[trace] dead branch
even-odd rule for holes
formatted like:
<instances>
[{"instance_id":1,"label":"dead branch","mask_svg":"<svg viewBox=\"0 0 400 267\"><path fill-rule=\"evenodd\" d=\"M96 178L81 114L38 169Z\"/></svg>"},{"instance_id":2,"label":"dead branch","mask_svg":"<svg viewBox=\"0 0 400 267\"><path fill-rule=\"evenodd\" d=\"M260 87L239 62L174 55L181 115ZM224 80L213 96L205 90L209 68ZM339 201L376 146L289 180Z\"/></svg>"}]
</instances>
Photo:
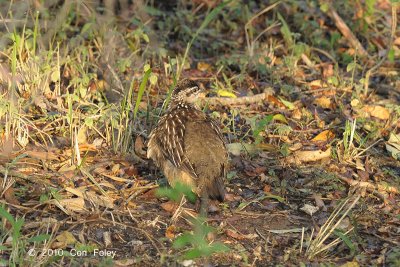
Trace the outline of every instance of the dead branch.
<instances>
[{"instance_id":1,"label":"dead branch","mask_svg":"<svg viewBox=\"0 0 400 267\"><path fill-rule=\"evenodd\" d=\"M246 96L242 97L234 98L216 97L204 98L202 102L207 103L214 105L216 104L227 105L240 105L258 103L262 103L269 98L267 97L273 94L271 93L273 92L265 92L263 93L258 94L251 96Z\"/></svg>"},{"instance_id":2,"label":"dead branch","mask_svg":"<svg viewBox=\"0 0 400 267\"><path fill-rule=\"evenodd\" d=\"M368 54L359 41L355 36L350 29L336 11L333 6L330 6L329 11L328 13L333 20L336 26L342 34L349 42L352 47L356 49L358 53L362 56L367 56Z\"/></svg>"},{"instance_id":3,"label":"dead branch","mask_svg":"<svg viewBox=\"0 0 400 267\"><path fill-rule=\"evenodd\" d=\"M374 185L369 182L361 181L357 181L353 179L345 177L345 176L338 174L336 174L339 179L345 182L351 186L355 186L364 188L369 192L373 194L382 200L386 203L388 194L389 193L399 194L399 193L398 189L392 186L384 186L377 184L379 185Z\"/></svg>"}]
</instances>

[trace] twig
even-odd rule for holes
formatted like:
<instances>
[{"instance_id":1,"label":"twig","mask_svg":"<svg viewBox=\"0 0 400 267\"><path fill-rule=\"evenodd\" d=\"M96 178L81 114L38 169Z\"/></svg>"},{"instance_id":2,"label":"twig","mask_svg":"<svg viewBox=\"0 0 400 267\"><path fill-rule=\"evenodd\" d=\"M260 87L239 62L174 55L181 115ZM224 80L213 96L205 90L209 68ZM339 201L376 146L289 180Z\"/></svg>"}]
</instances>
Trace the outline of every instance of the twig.
<instances>
[{"instance_id":1,"label":"twig","mask_svg":"<svg viewBox=\"0 0 400 267\"><path fill-rule=\"evenodd\" d=\"M300 255L302 252L304 240L304 232L305 228L303 226L302 228L301 242L300 251Z\"/></svg>"},{"instance_id":2,"label":"twig","mask_svg":"<svg viewBox=\"0 0 400 267\"><path fill-rule=\"evenodd\" d=\"M357 181L350 178L345 177L339 174L338 175L338 176L341 180L346 182L347 183L352 186L356 186L365 187L370 190L372 191L377 190L381 192L399 194L399 192L397 188L392 186L384 186L377 184L379 185L374 185L369 182L361 181Z\"/></svg>"},{"instance_id":3,"label":"twig","mask_svg":"<svg viewBox=\"0 0 400 267\"><path fill-rule=\"evenodd\" d=\"M264 237L266 236L262 235L258 229L259 228L255 228L255 232L266 242L266 244L270 243L268 239L266 238Z\"/></svg>"},{"instance_id":4,"label":"twig","mask_svg":"<svg viewBox=\"0 0 400 267\"><path fill-rule=\"evenodd\" d=\"M334 57L327 52L321 49L314 47L310 47L311 50L314 51L318 52L322 54L328 58L336 65L338 64Z\"/></svg>"},{"instance_id":5,"label":"twig","mask_svg":"<svg viewBox=\"0 0 400 267\"><path fill-rule=\"evenodd\" d=\"M262 103L266 100L267 100L268 96L270 96L273 94L270 92L265 92L263 93L258 94L251 96L246 96L242 97L234 98L216 97L204 98L203 102L206 103L212 104L233 105L253 104L254 103Z\"/></svg>"},{"instance_id":6,"label":"twig","mask_svg":"<svg viewBox=\"0 0 400 267\"><path fill-rule=\"evenodd\" d=\"M343 35L349 42L352 47L356 49L358 53L362 56L366 56L368 55L366 51L350 29L343 20L338 14L332 5L330 5L329 10L329 14L330 16L333 20L336 26Z\"/></svg>"},{"instance_id":7,"label":"twig","mask_svg":"<svg viewBox=\"0 0 400 267\"><path fill-rule=\"evenodd\" d=\"M351 186L356 186L364 188L366 188L366 190L374 195L380 199L386 204L387 202L388 193L399 194L399 193L398 189L392 186L383 186L378 184L376 186L368 182L362 181L357 181L350 178L348 178L339 174L336 174L339 179L345 182Z\"/></svg>"}]
</instances>

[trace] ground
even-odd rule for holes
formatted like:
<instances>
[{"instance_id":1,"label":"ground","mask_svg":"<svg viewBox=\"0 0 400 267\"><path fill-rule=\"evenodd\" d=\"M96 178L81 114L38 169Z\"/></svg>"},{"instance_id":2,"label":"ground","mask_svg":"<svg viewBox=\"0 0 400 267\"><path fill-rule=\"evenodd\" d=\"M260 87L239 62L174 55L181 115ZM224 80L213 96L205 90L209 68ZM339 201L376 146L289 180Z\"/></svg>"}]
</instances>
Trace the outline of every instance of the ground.
<instances>
[{"instance_id":1,"label":"ground","mask_svg":"<svg viewBox=\"0 0 400 267\"><path fill-rule=\"evenodd\" d=\"M400 33L397 25L398 1L287 1L283 2L259 1L110 1L18 1L0 3L3 18L0 63L0 266L272 266L338 266L398 266L400 262L400 160L400 56ZM227 195L224 203L212 203L218 208L203 219L194 209L195 205L180 198L182 190L169 188L163 174L145 157L147 137L166 107L171 91L179 79L194 79L207 93L197 102L201 109L218 122L226 140L230 165L226 181Z\"/></svg>"}]
</instances>

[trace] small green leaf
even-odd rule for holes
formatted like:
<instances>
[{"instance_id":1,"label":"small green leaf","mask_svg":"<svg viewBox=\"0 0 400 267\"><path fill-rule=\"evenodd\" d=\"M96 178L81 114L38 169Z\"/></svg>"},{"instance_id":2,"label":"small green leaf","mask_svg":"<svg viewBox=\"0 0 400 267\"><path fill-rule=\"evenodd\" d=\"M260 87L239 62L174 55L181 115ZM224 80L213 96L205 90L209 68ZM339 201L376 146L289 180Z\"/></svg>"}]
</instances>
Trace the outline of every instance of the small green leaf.
<instances>
[{"instance_id":1,"label":"small green leaf","mask_svg":"<svg viewBox=\"0 0 400 267\"><path fill-rule=\"evenodd\" d=\"M221 89L220 89L216 91L219 96L234 98L237 98L237 96L233 93L229 91Z\"/></svg>"},{"instance_id":2,"label":"small green leaf","mask_svg":"<svg viewBox=\"0 0 400 267\"><path fill-rule=\"evenodd\" d=\"M360 66L355 62L352 62L348 64L346 68L346 71L349 72L353 71L354 70Z\"/></svg>"},{"instance_id":3,"label":"small green leaf","mask_svg":"<svg viewBox=\"0 0 400 267\"><path fill-rule=\"evenodd\" d=\"M7 219L11 224L13 227L15 224L15 220L11 214L6 210L5 211L4 206L0 206L0 217Z\"/></svg>"},{"instance_id":4,"label":"small green leaf","mask_svg":"<svg viewBox=\"0 0 400 267\"><path fill-rule=\"evenodd\" d=\"M95 23L89 22L87 23L85 23L81 30L81 34L83 34L87 32L91 29L94 24Z\"/></svg>"},{"instance_id":5,"label":"small green leaf","mask_svg":"<svg viewBox=\"0 0 400 267\"><path fill-rule=\"evenodd\" d=\"M181 200L182 196L185 196L189 201L193 203L195 202L197 198L196 194L193 193L190 187L186 184L178 182L177 182L171 187L162 187L158 189L157 188L156 194L157 196L162 197L166 197L173 201L178 202Z\"/></svg>"},{"instance_id":6,"label":"small green leaf","mask_svg":"<svg viewBox=\"0 0 400 267\"><path fill-rule=\"evenodd\" d=\"M273 116L273 120L276 121L278 121L288 124L288 122L284 115L281 114L277 114Z\"/></svg>"},{"instance_id":7,"label":"small green leaf","mask_svg":"<svg viewBox=\"0 0 400 267\"><path fill-rule=\"evenodd\" d=\"M82 86L79 87L79 92L82 98L84 98L87 94L87 88L86 88Z\"/></svg>"},{"instance_id":8,"label":"small green leaf","mask_svg":"<svg viewBox=\"0 0 400 267\"><path fill-rule=\"evenodd\" d=\"M332 76L328 78L327 82L333 85L334 86L338 86L339 84L339 82L336 76Z\"/></svg>"},{"instance_id":9,"label":"small green leaf","mask_svg":"<svg viewBox=\"0 0 400 267\"><path fill-rule=\"evenodd\" d=\"M211 245L213 251L216 252L226 252L230 250L227 246L219 242L216 242Z\"/></svg>"},{"instance_id":10,"label":"small green leaf","mask_svg":"<svg viewBox=\"0 0 400 267\"><path fill-rule=\"evenodd\" d=\"M191 249L184 254L184 258L187 259L193 259L201 257L203 253L202 252L199 248L193 248L195 249Z\"/></svg>"},{"instance_id":11,"label":"small green leaf","mask_svg":"<svg viewBox=\"0 0 400 267\"><path fill-rule=\"evenodd\" d=\"M285 199L277 195L269 194L270 193L266 194L265 193L265 198L275 199L276 200L282 203L285 203Z\"/></svg>"},{"instance_id":12,"label":"small green leaf","mask_svg":"<svg viewBox=\"0 0 400 267\"><path fill-rule=\"evenodd\" d=\"M182 194L180 195L176 194L174 190L172 188L166 187L161 187L156 190L156 196L161 197L166 197L171 200L175 202L177 202L181 200Z\"/></svg>"},{"instance_id":13,"label":"small green leaf","mask_svg":"<svg viewBox=\"0 0 400 267\"><path fill-rule=\"evenodd\" d=\"M294 105L293 103L283 99L284 98L278 97L281 102L290 110L293 110L294 109Z\"/></svg>"},{"instance_id":14,"label":"small green leaf","mask_svg":"<svg viewBox=\"0 0 400 267\"><path fill-rule=\"evenodd\" d=\"M43 203L49 200L49 195L47 194L42 194L41 196L40 194L39 202L42 203Z\"/></svg>"},{"instance_id":15,"label":"small green leaf","mask_svg":"<svg viewBox=\"0 0 400 267\"><path fill-rule=\"evenodd\" d=\"M237 171L231 171L227 173L227 180L229 181L233 179L235 177L237 177Z\"/></svg>"},{"instance_id":16,"label":"small green leaf","mask_svg":"<svg viewBox=\"0 0 400 267\"><path fill-rule=\"evenodd\" d=\"M239 204L237 209L240 210L247 206L249 203L245 202L243 202Z\"/></svg>"},{"instance_id":17,"label":"small green leaf","mask_svg":"<svg viewBox=\"0 0 400 267\"><path fill-rule=\"evenodd\" d=\"M90 128L94 127L93 126L94 121L92 117L86 117L85 120L85 125L89 127Z\"/></svg>"},{"instance_id":18,"label":"small green leaf","mask_svg":"<svg viewBox=\"0 0 400 267\"><path fill-rule=\"evenodd\" d=\"M144 67L144 72L148 72L146 71L150 70L150 65L149 64L145 64Z\"/></svg>"},{"instance_id":19,"label":"small green leaf","mask_svg":"<svg viewBox=\"0 0 400 267\"><path fill-rule=\"evenodd\" d=\"M185 233L175 239L173 243L173 248L180 249L191 243L192 243L193 237L194 236L190 233Z\"/></svg>"},{"instance_id":20,"label":"small green leaf","mask_svg":"<svg viewBox=\"0 0 400 267\"><path fill-rule=\"evenodd\" d=\"M51 73L51 77L50 77L52 82L56 82L59 81L60 75L60 71L58 70L56 70Z\"/></svg>"},{"instance_id":21,"label":"small green leaf","mask_svg":"<svg viewBox=\"0 0 400 267\"><path fill-rule=\"evenodd\" d=\"M150 6L148 5L144 5L143 8L146 13L152 16L162 16L164 13L158 9Z\"/></svg>"},{"instance_id":22,"label":"small green leaf","mask_svg":"<svg viewBox=\"0 0 400 267\"><path fill-rule=\"evenodd\" d=\"M148 80L151 73L151 69L149 64L146 64L144 67L145 72L143 78L143 79L139 86L139 89L135 104L134 111L134 119L135 119L137 114L142 97L146 88L146 85Z\"/></svg>"},{"instance_id":23,"label":"small green leaf","mask_svg":"<svg viewBox=\"0 0 400 267\"><path fill-rule=\"evenodd\" d=\"M322 12L327 13L329 9L329 3L327 2L323 2L322 4L321 2L320 8Z\"/></svg>"},{"instance_id":24,"label":"small green leaf","mask_svg":"<svg viewBox=\"0 0 400 267\"><path fill-rule=\"evenodd\" d=\"M289 153L289 148L288 144L284 143L281 147L280 149L280 153L285 157L289 155L290 151Z\"/></svg>"},{"instance_id":25,"label":"small green leaf","mask_svg":"<svg viewBox=\"0 0 400 267\"><path fill-rule=\"evenodd\" d=\"M142 35L143 40L145 40L148 44L150 40L149 39L148 35L144 33Z\"/></svg>"},{"instance_id":26,"label":"small green leaf","mask_svg":"<svg viewBox=\"0 0 400 267\"><path fill-rule=\"evenodd\" d=\"M337 229L335 229L334 232L334 234L338 236L348 247L350 250L350 254L353 255L354 255L356 249L354 244L351 241L348 236L344 234L341 230Z\"/></svg>"},{"instance_id":27,"label":"small green leaf","mask_svg":"<svg viewBox=\"0 0 400 267\"><path fill-rule=\"evenodd\" d=\"M260 136L260 133L264 131L267 124L268 124L272 121L274 116L271 114L269 115L264 117L262 120L258 121L253 131L253 136L254 136L256 140L255 141L256 144L260 143L262 139L262 136Z\"/></svg>"},{"instance_id":28,"label":"small green leaf","mask_svg":"<svg viewBox=\"0 0 400 267\"><path fill-rule=\"evenodd\" d=\"M292 34L289 27L287 23L281 14L278 11L277 16L278 14L278 19L280 20L282 25L280 29L280 30L285 41L288 46L290 47L292 46L294 42L292 36Z\"/></svg>"},{"instance_id":29,"label":"small green leaf","mask_svg":"<svg viewBox=\"0 0 400 267\"><path fill-rule=\"evenodd\" d=\"M377 0L365 0L365 3L367 8L367 12L366 12L368 16L370 16L374 15L375 9L375 5Z\"/></svg>"},{"instance_id":30,"label":"small green leaf","mask_svg":"<svg viewBox=\"0 0 400 267\"><path fill-rule=\"evenodd\" d=\"M388 58L391 63L394 63L395 57L395 52L393 48L391 48L388 53Z\"/></svg>"},{"instance_id":31,"label":"small green leaf","mask_svg":"<svg viewBox=\"0 0 400 267\"><path fill-rule=\"evenodd\" d=\"M152 85L156 85L157 81L158 81L158 77L153 73L151 73L149 80Z\"/></svg>"}]
</instances>

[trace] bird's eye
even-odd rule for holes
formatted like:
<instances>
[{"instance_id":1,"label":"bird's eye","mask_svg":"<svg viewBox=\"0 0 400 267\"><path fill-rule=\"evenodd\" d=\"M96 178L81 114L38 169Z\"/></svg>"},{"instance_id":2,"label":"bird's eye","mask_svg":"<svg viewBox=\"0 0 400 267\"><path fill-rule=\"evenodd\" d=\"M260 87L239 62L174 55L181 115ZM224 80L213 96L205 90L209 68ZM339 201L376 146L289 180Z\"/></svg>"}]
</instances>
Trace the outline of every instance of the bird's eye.
<instances>
[{"instance_id":1,"label":"bird's eye","mask_svg":"<svg viewBox=\"0 0 400 267\"><path fill-rule=\"evenodd\" d=\"M196 93L198 89L198 87L191 87L193 88L188 88L185 93L186 97L189 97Z\"/></svg>"}]
</instances>

